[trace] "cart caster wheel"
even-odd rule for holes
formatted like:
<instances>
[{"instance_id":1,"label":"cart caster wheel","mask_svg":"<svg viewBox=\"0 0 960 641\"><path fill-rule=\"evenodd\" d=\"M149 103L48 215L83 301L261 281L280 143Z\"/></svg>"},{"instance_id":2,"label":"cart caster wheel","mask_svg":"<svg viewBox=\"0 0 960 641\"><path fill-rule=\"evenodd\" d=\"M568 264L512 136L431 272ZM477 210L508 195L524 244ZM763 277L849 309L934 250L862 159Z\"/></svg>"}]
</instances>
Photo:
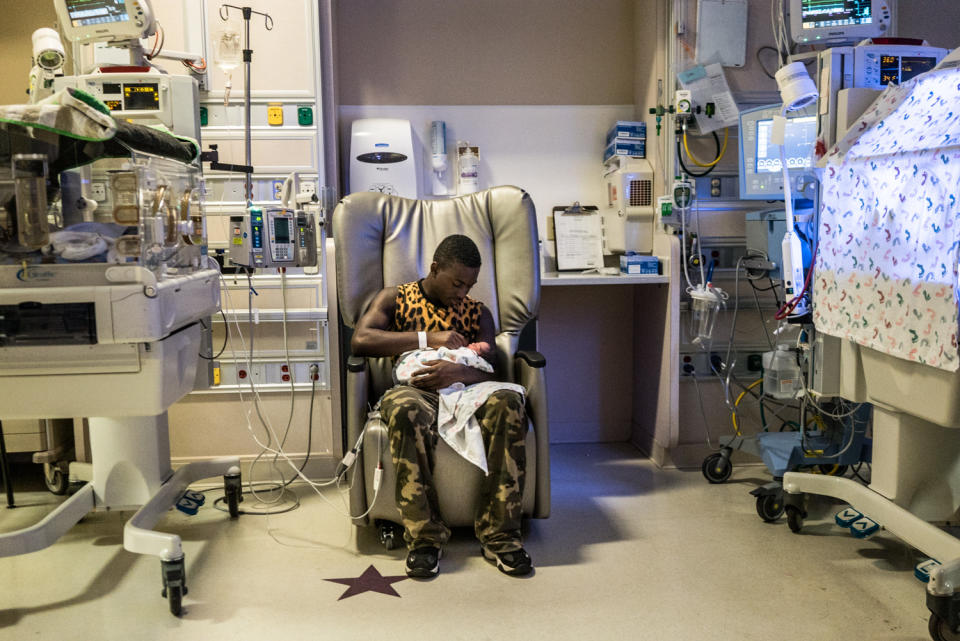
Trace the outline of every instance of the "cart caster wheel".
<instances>
[{"instance_id":1,"label":"cart caster wheel","mask_svg":"<svg viewBox=\"0 0 960 641\"><path fill-rule=\"evenodd\" d=\"M182 587L178 586L172 586L167 589L167 595L171 614L178 617L181 616L182 610Z\"/></svg>"},{"instance_id":2,"label":"cart caster wheel","mask_svg":"<svg viewBox=\"0 0 960 641\"><path fill-rule=\"evenodd\" d=\"M242 486L240 472L233 474L229 473L224 476L224 495L231 519L239 517L239 504L242 500Z\"/></svg>"},{"instance_id":3,"label":"cart caster wheel","mask_svg":"<svg viewBox=\"0 0 960 641\"><path fill-rule=\"evenodd\" d=\"M785 509L786 513L787 521L788 526L793 533L799 533L803 526L804 514L800 508L788 504Z\"/></svg>"},{"instance_id":4,"label":"cart caster wheel","mask_svg":"<svg viewBox=\"0 0 960 641\"><path fill-rule=\"evenodd\" d=\"M392 550L398 548L402 540L402 530L395 524L388 521L380 521L378 524L378 536L380 543L384 546L386 550Z\"/></svg>"},{"instance_id":5,"label":"cart caster wheel","mask_svg":"<svg viewBox=\"0 0 960 641\"><path fill-rule=\"evenodd\" d=\"M933 641L960 641L960 632L956 632L950 629L947 622L935 613L931 613L928 625L928 629L930 636Z\"/></svg>"},{"instance_id":6,"label":"cart caster wheel","mask_svg":"<svg viewBox=\"0 0 960 641\"><path fill-rule=\"evenodd\" d=\"M781 493L774 494L762 495L757 497L756 506L757 513L764 522L775 522L783 515L785 508Z\"/></svg>"},{"instance_id":7,"label":"cart caster wheel","mask_svg":"<svg viewBox=\"0 0 960 641\"><path fill-rule=\"evenodd\" d=\"M729 453L726 457L723 453L714 453L705 458L701 467L701 470L705 478L712 484L718 484L726 482L730 477L732 473L732 465L729 459Z\"/></svg>"},{"instance_id":8,"label":"cart caster wheel","mask_svg":"<svg viewBox=\"0 0 960 641\"><path fill-rule=\"evenodd\" d=\"M65 461L61 461L56 463L44 463L44 479L47 489L52 493L56 495L62 495L66 494L70 486L69 477L69 464Z\"/></svg>"},{"instance_id":9,"label":"cart caster wheel","mask_svg":"<svg viewBox=\"0 0 960 641\"><path fill-rule=\"evenodd\" d=\"M188 593L185 578L185 569L184 558L172 561L161 560L163 587L161 594L162 597L168 600L170 612L175 616L180 617L182 610L182 597Z\"/></svg>"}]
</instances>

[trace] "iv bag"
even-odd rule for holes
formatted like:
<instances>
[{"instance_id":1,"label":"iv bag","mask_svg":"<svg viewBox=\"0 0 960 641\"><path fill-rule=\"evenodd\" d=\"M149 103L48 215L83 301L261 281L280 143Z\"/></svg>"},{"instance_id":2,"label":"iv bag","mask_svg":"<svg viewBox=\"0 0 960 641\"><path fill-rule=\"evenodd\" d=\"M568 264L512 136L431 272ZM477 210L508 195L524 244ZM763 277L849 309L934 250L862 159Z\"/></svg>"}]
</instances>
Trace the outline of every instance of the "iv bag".
<instances>
[{"instance_id":1,"label":"iv bag","mask_svg":"<svg viewBox=\"0 0 960 641\"><path fill-rule=\"evenodd\" d=\"M227 27L215 34L214 51L214 57L215 63L224 73L228 75L242 63L242 55L241 36L239 30L231 27Z\"/></svg>"}]
</instances>

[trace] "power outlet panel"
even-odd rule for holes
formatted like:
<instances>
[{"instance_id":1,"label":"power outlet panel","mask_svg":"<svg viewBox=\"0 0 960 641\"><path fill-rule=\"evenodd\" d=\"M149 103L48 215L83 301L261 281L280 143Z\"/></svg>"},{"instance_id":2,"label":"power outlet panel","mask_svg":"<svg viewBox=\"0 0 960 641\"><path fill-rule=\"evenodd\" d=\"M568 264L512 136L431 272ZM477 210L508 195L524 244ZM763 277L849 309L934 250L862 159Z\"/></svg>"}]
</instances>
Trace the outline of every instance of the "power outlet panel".
<instances>
[{"instance_id":1,"label":"power outlet panel","mask_svg":"<svg viewBox=\"0 0 960 641\"><path fill-rule=\"evenodd\" d=\"M696 376L700 378L716 376L713 369L723 373L722 366L724 353L718 352L707 353L703 351L680 353L680 377ZM734 366L733 375L742 382L755 381L762 373L760 352L750 352L740 351Z\"/></svg>"},{"instance_id":2,"label":"power outlet panel","mask_svg":"<svg viewBox=\"0 0 960 641\"><path fill-rule=\"evenodd\" d=\"M91 196L95 201L100 202L107 200L106 183L97 181L91 182Z\"/></svg>"}]
</instances>

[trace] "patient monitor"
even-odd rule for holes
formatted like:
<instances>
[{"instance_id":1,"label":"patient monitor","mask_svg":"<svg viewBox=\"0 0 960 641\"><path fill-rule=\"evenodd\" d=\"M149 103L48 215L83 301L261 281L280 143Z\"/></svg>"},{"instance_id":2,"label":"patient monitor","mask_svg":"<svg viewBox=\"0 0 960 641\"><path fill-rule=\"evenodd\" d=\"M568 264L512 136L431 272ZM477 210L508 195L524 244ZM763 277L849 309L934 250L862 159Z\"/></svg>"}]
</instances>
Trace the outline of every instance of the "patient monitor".
<instances>
[{"instance_id":1,"label":"patient monitor","mask_svg":"<svg viewBox=\"0 0 960 641\"><path fill-rule=\"evenodd\" d=\"M790 32L794 41L799 44L842 44L887 34L894 23L895 0L789 0Z\"/></svg>"},{"instance_id":2,"label":"patient monitor","mask_svg":"<svg viewBox=\"0 0 960 641\"><path fill-rule=\"evenodd\" d=\"M153 125L160 124L172 131L199 140L200 132L197 82L191 76L162 73L150 63L139 40L155 34L156 24L149 0L54 0L58 17L67 38L79 44L106 43L110 46L129 49L131 68L95 69L93 73L80 73L89 69L74 59L75 76L56 78L53 83L54 91L68 86L81 89L105 103L114 117ZM200 55L165 50L157 56L179 60L198 60Z\"/></svg>"},{"instance_id":3,"label":"patient monitor","mask_svg":"<svg viewBox=\"0 0 960 641\"><path fill-rule=\"evenodd\" d=\"M61 0L54 3L59 23L68 39L82 44L90 42L116 42L133 40L152 35L155 30L155 23L150 3L143 0L74 0Z\"/></svg>"},{"instance_id":4,"label":"patient monitor","mask_svg":"<svg viewBox=\"0 0 960 641\"><path fill-rule=\"evenodd\" d=\"M776 104L740 112L739 140L740 158L740 198L747 200L784 200L784 191L780 147L773 142L773 120L781 114L781 104ZM816 124L815 107L809 106L795 112L787 120L785 132L785 154L793 189L797 192L801 191L803 178L813 166L813 156L816 139Z\"/></svg>"}]
</instances>

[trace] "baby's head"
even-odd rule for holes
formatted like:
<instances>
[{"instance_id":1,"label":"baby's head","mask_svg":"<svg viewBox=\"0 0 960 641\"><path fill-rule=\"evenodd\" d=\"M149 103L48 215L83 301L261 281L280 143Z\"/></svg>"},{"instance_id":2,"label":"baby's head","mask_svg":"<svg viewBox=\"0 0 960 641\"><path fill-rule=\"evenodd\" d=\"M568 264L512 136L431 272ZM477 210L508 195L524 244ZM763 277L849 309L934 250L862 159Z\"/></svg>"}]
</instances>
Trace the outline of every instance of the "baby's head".
<instances>
[{"instance_id":1,"label":"baby's head","mask_svg":"<svg viewBox=\"0 0 960 641\"><path fill-rule=\"evenodd\" d=\"M477 354L477 355L484 356L492 352L492 348L490 344L486 342L475 342L477 343L472 343L467 346L470 350Z\"/></svg>"}]
</instances>

